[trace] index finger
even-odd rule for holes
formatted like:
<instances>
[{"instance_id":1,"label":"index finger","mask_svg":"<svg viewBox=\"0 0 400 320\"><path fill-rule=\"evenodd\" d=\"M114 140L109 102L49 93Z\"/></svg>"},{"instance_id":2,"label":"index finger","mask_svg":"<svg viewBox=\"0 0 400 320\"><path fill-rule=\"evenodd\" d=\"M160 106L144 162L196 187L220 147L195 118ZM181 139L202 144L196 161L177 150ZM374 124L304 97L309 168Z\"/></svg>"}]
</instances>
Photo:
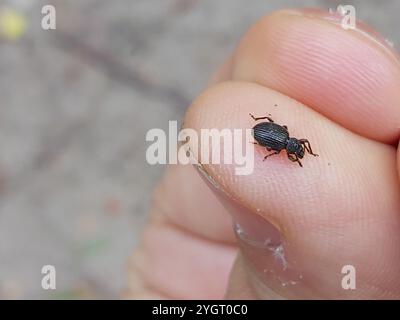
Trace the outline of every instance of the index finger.
<instances>
[{"instance_id":1,"label":"index finger","mask_svg":"<svg viewBox=\"0 0 400 320\"><path fill-rule=\"evenodd\" d=\"M341 27L337 16L317 11L288 11L284 10L273 14L262 19L252 27L242 40L237 48L233 65L233 80L240 80L255 82L280 92L303 103L350 130L369 138L392 144L400 135L400 62L395 52L385 42L369 32L367 28L358 22L356 30L346 30Z\"/></svg>"}]
</instances>

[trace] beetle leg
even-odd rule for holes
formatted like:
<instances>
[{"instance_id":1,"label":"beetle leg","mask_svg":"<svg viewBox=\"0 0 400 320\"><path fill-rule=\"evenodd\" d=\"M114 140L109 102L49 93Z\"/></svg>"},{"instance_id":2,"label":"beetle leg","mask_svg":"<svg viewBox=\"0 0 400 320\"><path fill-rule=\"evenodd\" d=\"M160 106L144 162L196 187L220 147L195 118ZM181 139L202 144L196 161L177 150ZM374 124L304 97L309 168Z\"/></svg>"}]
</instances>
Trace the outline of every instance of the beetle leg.
<instances>
[{"instance_id":1,"label":"beetle leg","mask_svg":"<svg viewBox=\"0 0 400 320\"><path fill-rule=\"evenodd\" d=\"M274 122L273 119L268 116L262 117L256 117L250 113L249 114L252 118L252 119L256 121L261 120L268 119L269 122Z\"/></svg>"},{"instance_id":2,"label":"beetle leg","mask_svg":"<svg viewBox=\"0 0 400 320\"><path fill-rule=\"evenodd\" d=\"M260 120L267 119L267 117L256 117L250 113L249 114L253 120L257 121Z\"/></svg>"},{"instance_id":3,"label":"beetle leg","mask_svg":"<svg viewBox=\"0 0 400 320\"><path fill-rule=\"evenodd\" d=\"M289 161L290 159L292 162L296 162L301 166L299 167L303 167L302 164L296 155L294 155L288 154Z\"/></svg>"},{"instance_id":4,"label":"beetle leg","mask_svg":"<svg viewBox=\"0 0 400 320\"><path fill-rule=\"evenodd\" d=\"M275 151L265 156L263 160L264 161L269 157L273 155L276 155L280 153L280 151Z\"/></svg>"},{"instance_id":5,"label":"beetle leg","mask_svg":"<svg viewBox=\"0 0 400 320\"><path fill-rule=\"evenodd\" d=\"M301 139L299 140L302 145L304 145L304 146L308 153L314 156L319 156L318 154L314 154L312 150L311 146L308 140L306 139Z\"/></svg>"},{"instance_id":6,"label":"beetle leg","mask_svg":"<svg viewBox=\"0 0 400 320\"><path fill-rule=\"evenodd\" d=\"M281 126L286 129L288 132L288 127L285 125Z\"/></svg>"},{"instance_id":7,"label":"beetle leg","mask_svg":"<svg viewBox=\"0 0 400 320\"><path fill-rule=\"evenodd\" d=\"M258 143L256 142L249 142L252 144L258 145Z\"/></svg>"}]
</instances>

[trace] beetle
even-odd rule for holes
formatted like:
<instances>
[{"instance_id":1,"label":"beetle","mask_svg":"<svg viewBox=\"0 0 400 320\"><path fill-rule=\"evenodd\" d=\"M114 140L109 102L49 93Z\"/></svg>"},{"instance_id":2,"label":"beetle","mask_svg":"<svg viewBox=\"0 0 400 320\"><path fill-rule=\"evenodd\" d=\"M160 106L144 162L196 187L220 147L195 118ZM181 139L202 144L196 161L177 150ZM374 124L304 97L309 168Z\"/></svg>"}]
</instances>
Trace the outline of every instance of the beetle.
<instances>
[{"instance_id":1,"label":"beetle","mask_svg":"<svg viewBox=\"0 0 400 320\"><path fill-rule=\"evenodd\" d=\"M263 158L263 162L270 156L279 154L284 149L286 150L289 160L298 163L301 168L303 166L299 159L303 158L305 154L305 151L314 156L318 156L318 154L314 154L308 139L299 139L290 137L287 126L276 124L270 116L260 117L255 117L251 114L249 114L255 121L267 119L269 121L259 123L254 126L252 132L254 138L257 142L252 143L265 147L269 151L274 151Z\"/></svg>"}]
</instances>

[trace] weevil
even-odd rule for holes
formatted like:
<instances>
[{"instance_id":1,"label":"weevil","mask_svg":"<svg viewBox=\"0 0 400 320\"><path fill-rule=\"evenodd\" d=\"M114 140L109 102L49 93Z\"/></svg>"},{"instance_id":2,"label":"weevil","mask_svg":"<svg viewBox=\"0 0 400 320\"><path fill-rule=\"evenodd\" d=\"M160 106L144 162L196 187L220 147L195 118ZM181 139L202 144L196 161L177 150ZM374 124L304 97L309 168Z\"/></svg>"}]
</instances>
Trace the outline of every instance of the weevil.
<instances>
[{"instance_id":1,"label":"weevil","mask_svg":"<svg viewBox=\"0 0 400 320\"><path fill-rule=\"evenodd\" d=\"M270 156L279 154L284 149L286 150L288 158L293 162L297 162L300 167L304 167L300 161L305 155L305 151L314 156L319 156L313 153L310 143L307 139L299 139L290 137L287 126L276 124L270 116L260 117L254 117L251 113L250 115L255 121L267 119L269 122L262 122L255 125L252 131L254 139L257 141L252 143L265 147L269 151L274 151L263 158L264 162Z\"/></svg>"}]
</instances>

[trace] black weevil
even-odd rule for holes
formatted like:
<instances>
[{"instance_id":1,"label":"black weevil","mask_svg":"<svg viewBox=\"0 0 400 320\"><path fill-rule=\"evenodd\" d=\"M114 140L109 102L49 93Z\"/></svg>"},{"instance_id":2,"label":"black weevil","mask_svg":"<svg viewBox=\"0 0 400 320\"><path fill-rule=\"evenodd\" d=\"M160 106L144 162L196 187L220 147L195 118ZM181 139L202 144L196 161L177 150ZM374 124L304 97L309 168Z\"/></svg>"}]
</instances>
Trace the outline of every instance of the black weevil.
<instances>
[{"instance_id":1,"label":"black weevil","mask_svg":"<svg viewBox=\"0 0 400 320\"><path fill-rule=\"evenodd\" d=\"M270 156L280 153L284 148L287 152L288 158L293 162L297 162L302 168L302 164L299 159L304 158L305 151L314 156L319 156L312 152L311 145L307 139L290 138L287 126L283 125L283 126L277 124L268 116L255 118L251 113L250 116L256 121L266 119L270 122L263 122L259 123L253 127L253 136L256 141L258 141L253 143L263 146L269 151L274 151L264 157L264 161Z\"/></svg>"}]
</instances>

